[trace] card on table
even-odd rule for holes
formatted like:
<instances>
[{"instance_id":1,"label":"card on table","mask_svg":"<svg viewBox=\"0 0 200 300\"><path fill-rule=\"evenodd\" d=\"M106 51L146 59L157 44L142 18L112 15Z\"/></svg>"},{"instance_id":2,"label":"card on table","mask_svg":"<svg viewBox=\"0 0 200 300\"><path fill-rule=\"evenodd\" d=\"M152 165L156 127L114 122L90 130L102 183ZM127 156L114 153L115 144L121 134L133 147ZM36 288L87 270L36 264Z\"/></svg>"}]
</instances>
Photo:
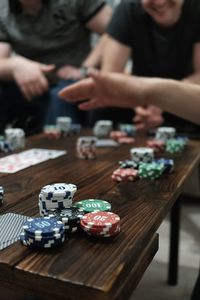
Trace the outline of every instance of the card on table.
<instances>
[{"instance_id":1,"label":"card on table","mask_svg":"<svg viewBox=\"0 0 200 300\"><path fill-rule=\"evenodd\" d=\"M40 163L46 161L50 159L53 159L63 155L67 153L67 151L57 150L42 149L38 148L32 148L34 149L27 150L17 154L12 154L0 159L0 172L3 173L14 173L18 171L26 168Z\"/></svg>"},{"instance_id":2,"label":"card on table","mask_svg":"<svg viewBox=\"0 0 200 300\"><path fill-rule=\"evenodd\" d=\"M0 218L0 250L2 250L7 247L9 246L18 240L19 240L21 232L22 232L22 226L23 224L27 219L29 217L13 213L9 213L2 215Z\"/></svg>"}]
</instances>

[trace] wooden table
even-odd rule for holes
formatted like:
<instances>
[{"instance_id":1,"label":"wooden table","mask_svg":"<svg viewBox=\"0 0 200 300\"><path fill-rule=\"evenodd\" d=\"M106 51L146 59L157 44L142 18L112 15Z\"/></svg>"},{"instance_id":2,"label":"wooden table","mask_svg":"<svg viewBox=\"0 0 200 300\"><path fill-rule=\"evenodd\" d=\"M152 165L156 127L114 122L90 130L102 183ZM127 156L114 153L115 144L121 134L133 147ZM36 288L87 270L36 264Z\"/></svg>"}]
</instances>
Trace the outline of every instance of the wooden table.
<instances>
[{"instance_id":1,"label":"wooden table","mask_svg":"<svg viewBox=\"0 0 200 300\"><path fill-rule=\"evenodd\" d=\"M0 208L2 213L13 212L31 216L38 216L38 195L40 190L44 185L57 182L75 183L79 188L73 201L90 198L104 199L112 203L113 211L120 215L122 232L112 241L105 241L89 238L81 234L70 237L63 246L55 250L33 251L23 246L18 242L0 252L0 285L1 299L24 299L31 295L39 296L43 299L81 300L128 299L150 263L158 249L158 237L156 231L180 194L186 181L194 168L200 162L200 144L196 142L190 142L183 155L175 158L175 169L174 173L152 182L141 180L131 183L124 183L116 184L111 179L111 173L118 165L117 161L129 158L130 145L124 145L117 148L99 148L97 152L98 158L92 161L79 160L76 156L75 149L75 143L77 136L56 141L50 141L41 135L30 138L27 142L27 149L36 147L54 149L68 149L68 154L56 159L45 162L11 175L0 174L0 183L5 189L5 199L4 206ZM138 140L140 146L143 140Z\"/></svg>"}]
</instances>

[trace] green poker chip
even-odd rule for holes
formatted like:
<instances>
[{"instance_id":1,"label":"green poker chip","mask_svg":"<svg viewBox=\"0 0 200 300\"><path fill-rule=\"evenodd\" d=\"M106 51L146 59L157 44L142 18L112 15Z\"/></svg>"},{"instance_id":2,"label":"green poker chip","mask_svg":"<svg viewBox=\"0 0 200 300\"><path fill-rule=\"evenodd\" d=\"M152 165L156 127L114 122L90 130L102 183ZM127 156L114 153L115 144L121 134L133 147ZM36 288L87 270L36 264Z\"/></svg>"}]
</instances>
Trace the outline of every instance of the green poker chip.
<instances>
[{"instance_id":1,"label":"green poker chip","mask_svg":"<svg viewBox=\"0 0 200 300\"><path fill-rule=\"evenodd\" d=\"M154 180L160 178L164 171L164 164L161 164L153 162L154 163L144 163L140 164L138 172L140 178L151 180Z\"/></svg>"},{"instance_id":2,"label":"green poker chip","mask_svg":"<svg viewBox=\"0 0 200 300\"><path fill-rule=\"evenodd\" d=\"M184 140L185 139L171 139L166 141L166 152L170 153L171 154L179 153L182 152L186 144Z\"/></svg>"},{"instance_id":3,"label":"green poker chip","mask_svg":"<svg viewBox=\"0 0 200 300\"><path fill-rule=\"evenodd\" d=\"M103 200L95 199L86 199L88 200L83 200L76 203L75 202L75 206L81 211L84 211L86 213L102 211L111 211L111 204L108 202Z\"/></svg>"}]
</instances>

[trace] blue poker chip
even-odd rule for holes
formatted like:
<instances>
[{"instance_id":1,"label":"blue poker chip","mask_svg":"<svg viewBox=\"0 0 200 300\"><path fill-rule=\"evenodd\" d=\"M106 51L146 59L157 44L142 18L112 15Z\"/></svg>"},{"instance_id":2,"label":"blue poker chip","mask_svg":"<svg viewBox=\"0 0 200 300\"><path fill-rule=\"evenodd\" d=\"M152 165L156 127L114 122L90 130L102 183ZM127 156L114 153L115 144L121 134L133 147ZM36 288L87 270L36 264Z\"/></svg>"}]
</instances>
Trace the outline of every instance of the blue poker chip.
<instances>
[{"instance_id":1,"label":"blue poker chip","mask_svg":"<svg viewBox=\"0 0 200 300\"><path fill-rule=\"evenodd\" d=\"M33 249L45 249L49 248L50 249L55 248L59 246L64 243L65 239L65 234L62 234L60 238L58 239L51 239L47 238L42 240L43 241L38 241L34 240L34 238L27 237L27 236L24 231L20 236L20 240L22 244L29 247Z\"/></svg>"},{"instance_id":2,"label":"blue poker chip","mask_svg":"<svg viewBox=\"0 0 200 300\"><path fill-rule=\"evenodd\" d=\"M166 174L172 173L174 169L174 160L172 159L161 158L159 159L153 160L157 163L164 165L164 169L163 173Z\"/></svg>"},{"instance_id":3,"label":"blue poker chip","mask_svg":"<svg viewBox=\"0 0 200 300\"><path fill-rule=\"evenodd\" d=\"M43 217L33 219L33 218L28 219L23 225L23 228L25 232L28 236L34 236L51 237L62 232L63 232L64 228L62 222L56 219L57 218Z\"/></svg>"}]
</instances>

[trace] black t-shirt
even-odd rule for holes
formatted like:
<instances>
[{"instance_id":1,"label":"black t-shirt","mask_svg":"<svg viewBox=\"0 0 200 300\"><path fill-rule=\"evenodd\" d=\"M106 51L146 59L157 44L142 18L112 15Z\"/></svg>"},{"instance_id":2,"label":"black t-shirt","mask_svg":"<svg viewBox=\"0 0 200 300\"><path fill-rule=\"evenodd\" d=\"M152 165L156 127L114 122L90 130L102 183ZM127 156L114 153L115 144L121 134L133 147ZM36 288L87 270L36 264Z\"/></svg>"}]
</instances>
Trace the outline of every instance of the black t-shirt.
<instances>
[{"instance_id":1,"label":"black t-shirt","mask_svg":"<svg viewBox=\"0 0 200 300\"><path fill-rule=\"evenodd\" d=\"M193 59L193 48L194 44L200 42L200 0L185 0L182 9L182 13L178 22L173 26L169 28L162 28L157 25L151 17L144 11L140 0L122 0L118 7L116 9L107 30L108 34L113 38L126 45L132 48L133 62L133 73L139 76L170 78L180 80L187 76L193 72L192 57Z\"/></svg>"}]
</instances>

